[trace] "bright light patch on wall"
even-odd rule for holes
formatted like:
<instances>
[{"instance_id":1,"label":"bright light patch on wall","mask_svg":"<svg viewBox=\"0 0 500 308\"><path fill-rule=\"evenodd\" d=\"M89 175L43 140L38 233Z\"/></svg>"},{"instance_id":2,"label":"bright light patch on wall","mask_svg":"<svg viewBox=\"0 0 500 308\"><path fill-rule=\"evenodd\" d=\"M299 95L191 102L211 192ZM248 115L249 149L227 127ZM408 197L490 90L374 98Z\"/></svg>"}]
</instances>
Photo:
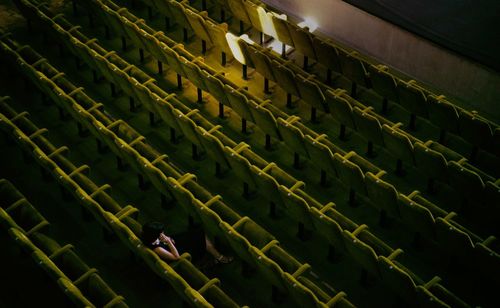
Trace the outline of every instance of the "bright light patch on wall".
<instances>
[{"instance_id":1,"label":"bright light patch on wall","mask_svg":"<svg viewBox=\"0 0 500 308\"><path fill-rule=\"evenodd\" d=\"M317 22L313 19L309 17L306 17L303 21L297 24L300 28L303 28L308 27L310 33L314 32L318 27L318 26Z\"/></svg>"},{"instance_id":2,"label":"bright light patch on wall","mask_svg":"<svg viewBox=\"0 0 500 308\"><path fill-rule=\"evenodd\" d=\"M246 60L240 46L238 42L239 40L243 40L249 44L254 44L254 42L247 36L249 35L244 34L240 36L239 37L227 31L226 35L226 39L231 51L234 58L239 62L244 65L246 64Z\"/></svg>"}]
</instances>

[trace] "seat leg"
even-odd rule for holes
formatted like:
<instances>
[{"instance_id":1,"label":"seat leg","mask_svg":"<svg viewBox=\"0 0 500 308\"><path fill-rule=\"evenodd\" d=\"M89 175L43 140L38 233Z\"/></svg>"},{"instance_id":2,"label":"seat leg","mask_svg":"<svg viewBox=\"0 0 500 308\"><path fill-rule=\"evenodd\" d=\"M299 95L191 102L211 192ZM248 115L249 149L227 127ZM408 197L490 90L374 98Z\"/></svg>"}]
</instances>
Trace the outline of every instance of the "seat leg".
<instances>
[{"instance_id":1,"label":"seat leg","mask_svg":"<svg viewBox=\"0 0 500 308\"><path fill-rule=\"evenodd\" d=\"M99 82L99 78L96 70L92 70L93 80L94 83L98 83Z\"/></svg>"},{"instance_id":2,"label":"seat leg","mask_svg":"<svg viewBox=\"0 0 500 308\"><path fill-rule=\"evenodd\" d=\"M134 98L131 96L129 96L129 111L131 112L135 112L137 110L136 107Z\"/></svg>"},{"instance_id":3,"label":"seat leg","mask_svg":"<svg viewBox=\"0 0 500 308\"><path fill-rule=\"evenodd\" d=\"M104 154L106 151L106 146L103 145L101 141L102 140L96 139L97 151L100 154Z\"/></svg>"},{"instance_id":4,"label":"seat leg","mask_svg":"<svg viewBox=\"0 0 500 308\"><path fill-rule=\"evenodd\" d=\"M430 194L434 194L436 191L435 184L435 180L433 178L429 178L427 182L427 189Z\"/></svg>"},{"instance_id":5,"label":"seat leg","mask_svg":"<svg viewBox=\"0 0 500 308\"><path fill-rule=\"evenodd\" d=\"M249 184L245 182L243 184L243 197L247 199L250 197L250 191Z\"/></svg>"},{"instance_id":6,"label":"seat leg","mask_svg":"<svg viewBox=\"0 0 500 308\"><path fill-rule=\"evenodd\" d=\"M149 120L150 126L154 127L155 125L155 114L153 112L149 112Z\"/></svg>"},{"instance_id":7,"label":"seat leg","mask_svg":"<svg viewBox=\"0 0 500 308\"><path fill-rule=\"evenodd\" d=\"M77 7L76 0L72 0L72 4L73 14L76 18L78 12L77 9Z\"/></svg>"},{"instance_id":8,"label":"seat leg","mask_svg":"<svg viewBox=\"0 0 500 308\"><path fill-rule=\"evenodd\" d=\"M331 85L332 81L332 71L331 69L327 69L326 78L326 83L329 85Z\"/></svg>"},{"instance_id":9,"label":"seat leg","mask_svg":"<svg viewBox=\"0 0 500 308\"><path fill-rule=\"evenodd\" d=\"M376 156L376 154L374 150L374 146L372 141L368 141L367 152L368 153L366 153L368 157L372 158Z\"/></svg>"},{"instance_id":10,"label":"seat leg","mask_svg":"<svg viewBox=\"0 0 500 308\"><path fill-rule=\"evenodd\" d=\"M271 140L271 136L268 134L266 134L265 145L265 149L269 151L272 150Z\"/></svg>"},{"instance_id":11,"label":"seat leg","mask_svg":"<svg viewBox=\"0 0 500 308\"><path fill-rule=\"evenodd\" d=\"M387 114L388 110L388 99L384 97L383 100L382 104L382 108L381 113L385 115Z\"/></svg>"},{"instance_id":12,"label":"seat leg","mask_svg":"<svg viewBox=\"0 0 500 308\"><path fill-rule=\"evenodd\" d=\"M293 167L296 169L300 169L300 155L298 153L294 153L294 160Z\"/></svg>"},{"instance_id":13,"label":"seat leg","mask_svg":"<svg viewBox=\"0 0 500 308\"><path fill-rule=\"evenodd\" d=\"M352 82L351 87L351 95L354 99L356 97L357 89L357 84L356 82Z\"/></svg>"},{"instance_id":14,"label":"seat leg","mask_svg":"<svg viewBox=\"0 0 500 308\"><path fill-rule=\"evenodd\" d=\"M188 41L188 29L184 28L183 29L183 41L186 42Z\"/></svg>"},{"instance_id":15,"label":"seat leg","mask_svg":"<svg viewBox=\"0 0 500 308\"><path fill-rule=\"evenodd\" d=\"M117 95L115 84L111 82L110 85L111 95L112 97L116 97Z\"/></svg>"},{"instance_id":16,"label":"seat leg","mask_svg":"<svg viewBox=\"0 0 500 308\"><path fill-rule=\"evenodd\" d=\"M306 72L308 69L308 60L309 60L308 56L305 56L304 54L303 61L303 68Z\"/></svg>"},{"instance_id":17,"label":"seat leg","mask_svg":"<svg viewBox=\"0 0 500 308\"><path fill-rule=\"evenodd\" d=\"M193 144L192 145L192 159L194 160L198 160L199 158L198 148L197 145Z\"/></svg>"},{"instance_id":18,"label":"seat leg","mask_svg":"<svg viewBox=\"0 0 500 308\"><path fill-rule=\"evenodd\" d=\"M416 115L412 113L410 116L410 120L409 125L410 130L415 131L416 129Z\"/></svg>"},{"instance_id":19,"label":"seat leg","mask_svg":"<svg viewBox=\"0 0 500 308\"><path fill-rule=\"evenodd\" d=\"M401 159L398 159L396 165L396 175L400 176L404 176L405 173L403 167L403 163Z\"/></svg>"},{"instance_id":20,"label":"seat leg","mask_svg":"<svg viewBox=\"0 0 500 308\"><path fill-rule=\"evenodd\" d=\"M305 241L309 239L310 238L310 234L308 234L307 230L305 228L304 224L299 222L298 224L298 228L297 237L298 238L302 241Z\"/></svg>"},{"instance_id":21,"label":"seat leg","mask_svg":"<svg viewBox=\"0 0 500 308\"><path fill-rule=\"evenodd\" d=\"M220 19L222 23L225 22L225 10L221 8L220 11Z\"/></svg>"},{"instance_id":22,"label":"seat leg","mask_svg":"<svg viewBox=\"0 0 500 308\"><path fill-rule=\"evenodd\" d=\"M446 134L446 130L445 129L441 129L439 139L439 143L443 145L445 145Z\"/></svg>"},{"instance_id":23,"label":"seat leg","mask_svg":"<svg viewBox=\"0 0 500 308\"><path fill-rule=\"evenodd\" d=\"M266 78L264 78L264 93L267 94L271 94L270 90L269 89L269 80Z\"/></svg>"},{"instance_id":24,"label":"seat leg","mask_svg":"<svg viewBox=\"0 0 500 308\"><path fill-rule=\"evenodd\" d=\"M222 176L222 165L221 167L220 163L216 162L215 165L215 175L217 178L221 178Z\"/></svg>"},{"instance_id":25,"label":"seat leg","mask_svg":"<svg viewBox=\"0 0 500 308\"><path fill-rule=\"evenodd\" d=\"M198 88L197 89L197 102L200 104L204 103L203 102L203 93L202 89Z\"/></svg>"},{"instance_id":26,"label":"seat leg","mask_svg":"<svg viewBox=\"0 0 500 308\"><path fill-rule=\"evenodd\" d=\"M143 175L138 173L137 175L138 181L138 187L143 191L147 190L148 186L149 186L144 178L144 176Z\"/></svg>"},{"instance_id":27,"label":"seat leg","mask_svg":"<svg viewBox=\"0 0 500 308\"><path fill-rule=\"evenodd\" d=\"M177 142L176 133L176 132L174 128L170 128L170 141L175 144Z\"/></svg>"},{"instance_id":28,"label":"seat leg","mask_svg":"<svg viewBox=\"0 0 500 308\"><path fill-rule=\"evenodd\" d=\"M77 122L78 134L81 138L87 137L89 135L89 131L83 127L83 125L79 122Z\"/></svg>"},{"instance_id":29,"label":"seat leg","mask_svg":"<svg viewBox=\"0 0 500 308\"><path fill-rule=\"evenodd\" d=\"M349 191L349 201L348 199L349 206L354 207L358 206L357 205L356 199L356 195L355 191L351 188Z\"/></svg>"},{"instance_id":30,"label":"seat leg","mask_svg":"<svg viewBox=\"0 0 500 308\"><path fill-rule=\"evenodd\" d=\"M320 185L324 187L327 187L327 174L325 170L321 170Z\"/></svg>"},{"instance_id":31,"label":"seat leg","mask_svg":"<svg viewBox=\"0 0 500 308\"><path fill-rule=\"evenodd\" d=\"M126 167L121 158L122 157L116 156L117 165L117 169L120 171L125 171Z\"/></svg>"},{"instance_id":32,"label":"seat leg","mask_svg":"<svg viewBox=\"0 0 500 308\"><path fill-rule=\"evenodd\" d=\"M241 129L242 133L247 134L247 123L246 119L242 118L241 124L242 122Z\"/></svg>"},{"instance_id":33,"label":"seat leg","mask_svg":"<svg viewBox=\"0 0 500 308\"><path fill-rule=\"evenodd\" d=\"M221 64L224 68L226 66L227 62L227 56L225 52L221 52Z\"/></svg>"},{"instance_id":34,"label":"seat leg","mask_svg":"<svg viewBox=\"0 0 500 308\"><path fill-rule=\"evenodd\" d=\"M141 48L139 48L139 55L140 63L144 63L144 50Z\"/></svg>"},{"instance_id":35,"label":"seat leg","mask_svg":"<svg viewBox=\"0 0 500 308\"><path fill-rule=\"evenodd\" d=\"M178 74L177 75L177 86L178 90L182 90L183 87L182 82L182 76Z\"/></svg>"},{"instance_id":36,"label":"seat leg","mask_svg":"<svg viewBox=\"0 0 500 308\"><path fill-rule=\"evenodd\" d=\"M66 114L63 108L59 106L56 108L58 108L59 114L59 119L61 120L65 120L66 118Z\"/></svg>"},{"instance_id":37,"label":"seat leg","mask_svg":"<svg viewBox=\"0 0 500 308\"><path fill-rule=\"evenodd\" d=\"M163 64L159 59L157 62L158 70L158 74L161 74L159 75L163 74Z\"/></svg>"},{"instance_id":38,"label":"seat leg","mask_svg":"<svg viewBox=\"0 0 500 308\"><path fill-rule=\"evenodd\" d=\"M278 217L277 213L276 204L274 202L270 202L269 215L269 217L273 219L277 219Z\"/></svg>"},{"instance_id":39,"label":"seat leg","mask_svg":"<svg viewBox=\"0 0 500 308\"><path fill-rule=\"evenodd\" d=\"M311 107L311 121L312 123L316 123L318 122L317 117L317 109L315 107Z\"/></svg>"},{"instance_id":40,"label":"seat leg","mask_svg":"<svg viewBox=\"0 0 500 308\"><path fill-rule=\"evenodd\" d=\"M122 47L122 51L126 51L127 47L127 44L126 39L123 35L121 38Z\"/></svg>"},{"instance_id":41,"label":"seat leg","mask_svg":"<svg viewBox=\"0 0 500 308\"><path fill-rule=\"evenodd\" d=\"M218 116L219 118L224 119L224 106L223 104L219 102L219 112Z\"/></svg>"},{"instance_id":42,"label":"seat leg","mask_svg":"<svg viewBox=\"0 0 500 308\"><path fill-rule=\"evenodd\" d=\"M385 210L383 210L380 212L379 221L379 225L384 228L387 227L388 227L389 219Z\"/></svg>"},{"instance_id":43,"label":"seat leg","mask_svg":"<svg viewBox=\"0 0 500 308\"><path fill-rule=\"evenodd\" d=\"M286 59L286 44L284 43L282 43L281 56L283 59Z\"/></svg>"},{"instance_id":44,"label":"seat leg","mask_svg":"<svg viewBox=\"0 0 500 308\"><path fill-rule=\"evenodd\" d=\"M345 141L347 139L346 136L346 126L343 124L341 124L340 127L339 139Z\"/></svg>"},{"instance_id":45,"label":"seat leg","mask_svg":"<svg viewBox=\"0 0 500 308\"><path fill-rule=\"evenodd\" d=\"M207 45L205 40L203 40L201 41L202 45L202 54L205 55L207 50Z\"/></svg>"},{"instance_id":46,"label":"seat leg","mask_svg":"<svg viewBox=\"0 0 500 308\"><path fill-rule=\"evenodd\" d=\"M286 106L288 109L292 109L293 108L292 101L292 95L291 93L287 93L287 97Z\"/></svg>"},{"instance_id":47,"label":"seat leg","mask_svg":"<svg viewBox=\"0 0 500 308\"><path fill-rule=\"evenodd\" d=\"M243 21L240 20L239 23L239 35L240 35L244 33L244 25Z\"/></svg>"},{"instance_id":48,"label":"seat leg","mask_svg":"<svg viewBox=\"0 0 500 308\"><path fill-rule=\"evenodd\" d=\"M244 80L248 80L248 69L246 64L245 63L242 67L242 77Z\"/></svg>"}]
</instances>

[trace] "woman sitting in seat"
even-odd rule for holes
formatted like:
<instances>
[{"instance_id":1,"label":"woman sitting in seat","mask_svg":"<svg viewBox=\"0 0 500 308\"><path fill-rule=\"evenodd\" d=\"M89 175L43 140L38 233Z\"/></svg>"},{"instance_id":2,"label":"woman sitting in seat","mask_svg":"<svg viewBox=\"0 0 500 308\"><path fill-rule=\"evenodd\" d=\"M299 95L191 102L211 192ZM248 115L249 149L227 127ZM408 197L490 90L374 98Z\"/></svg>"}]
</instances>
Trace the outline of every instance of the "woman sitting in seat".
<instances>
[{"instance_id":1,"label":"woman sitting in seat","mask_svg":"<svg viewBox=\"0 0 500 308\"><path fill-rule=\"evenodd\" d=\"M232 262L233 258L228 256L225 256L218 251L200 227L192 227L187 232L176 235L176 240L164 234L164 225L159 222L148 222L143 226L142 233L142 241L163 259L167 261L174 261L179 259L180 255L179 251L184 252L188 252L191 256L194 263L198 263L204 259L206 259L207 253L214 257L213 262L214 264L226 264Z\"/></svg>"}]
</instances>

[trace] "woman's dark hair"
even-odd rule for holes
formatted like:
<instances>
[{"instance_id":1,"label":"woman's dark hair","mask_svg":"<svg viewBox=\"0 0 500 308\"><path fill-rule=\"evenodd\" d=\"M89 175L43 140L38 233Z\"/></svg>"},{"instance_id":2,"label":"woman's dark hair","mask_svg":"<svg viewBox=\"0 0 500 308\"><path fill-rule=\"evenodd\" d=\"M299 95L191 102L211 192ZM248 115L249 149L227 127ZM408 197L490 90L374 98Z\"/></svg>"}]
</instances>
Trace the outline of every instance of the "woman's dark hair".
<instances>
[{"instance_id":1,"label":"woman's dark hair","mask_svg":"<svg viewBox=\"0 0 500 308\"><path fill-rule=\"evenodd\" d=\"M147 245L155 241L164 230L164 226L165 225L160 222L152 221L154 222L149 222L145 224L144 225L142 229L142 233L141 237L143 242Z\"/></svg>"}]
</instances>

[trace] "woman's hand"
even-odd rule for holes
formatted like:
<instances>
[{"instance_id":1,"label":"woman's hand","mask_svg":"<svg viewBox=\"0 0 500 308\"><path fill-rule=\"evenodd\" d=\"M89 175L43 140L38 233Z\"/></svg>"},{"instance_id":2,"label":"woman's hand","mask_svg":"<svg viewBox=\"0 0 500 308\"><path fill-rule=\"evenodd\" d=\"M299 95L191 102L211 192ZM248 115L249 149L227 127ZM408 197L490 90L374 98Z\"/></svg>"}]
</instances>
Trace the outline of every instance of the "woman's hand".
<instances>
[{"instance_id":1,"label":"woman's hand","mask_svg":"<svg viewBox=\"0 0 500 308\"><path fill-rule=\"evenodd\" d=\"M159 237L159 240L163 242L169 244L167 243L175 244L175 241L171 238L167 236L163 233L161 233Z\"/></svg>"}]
</instances>

